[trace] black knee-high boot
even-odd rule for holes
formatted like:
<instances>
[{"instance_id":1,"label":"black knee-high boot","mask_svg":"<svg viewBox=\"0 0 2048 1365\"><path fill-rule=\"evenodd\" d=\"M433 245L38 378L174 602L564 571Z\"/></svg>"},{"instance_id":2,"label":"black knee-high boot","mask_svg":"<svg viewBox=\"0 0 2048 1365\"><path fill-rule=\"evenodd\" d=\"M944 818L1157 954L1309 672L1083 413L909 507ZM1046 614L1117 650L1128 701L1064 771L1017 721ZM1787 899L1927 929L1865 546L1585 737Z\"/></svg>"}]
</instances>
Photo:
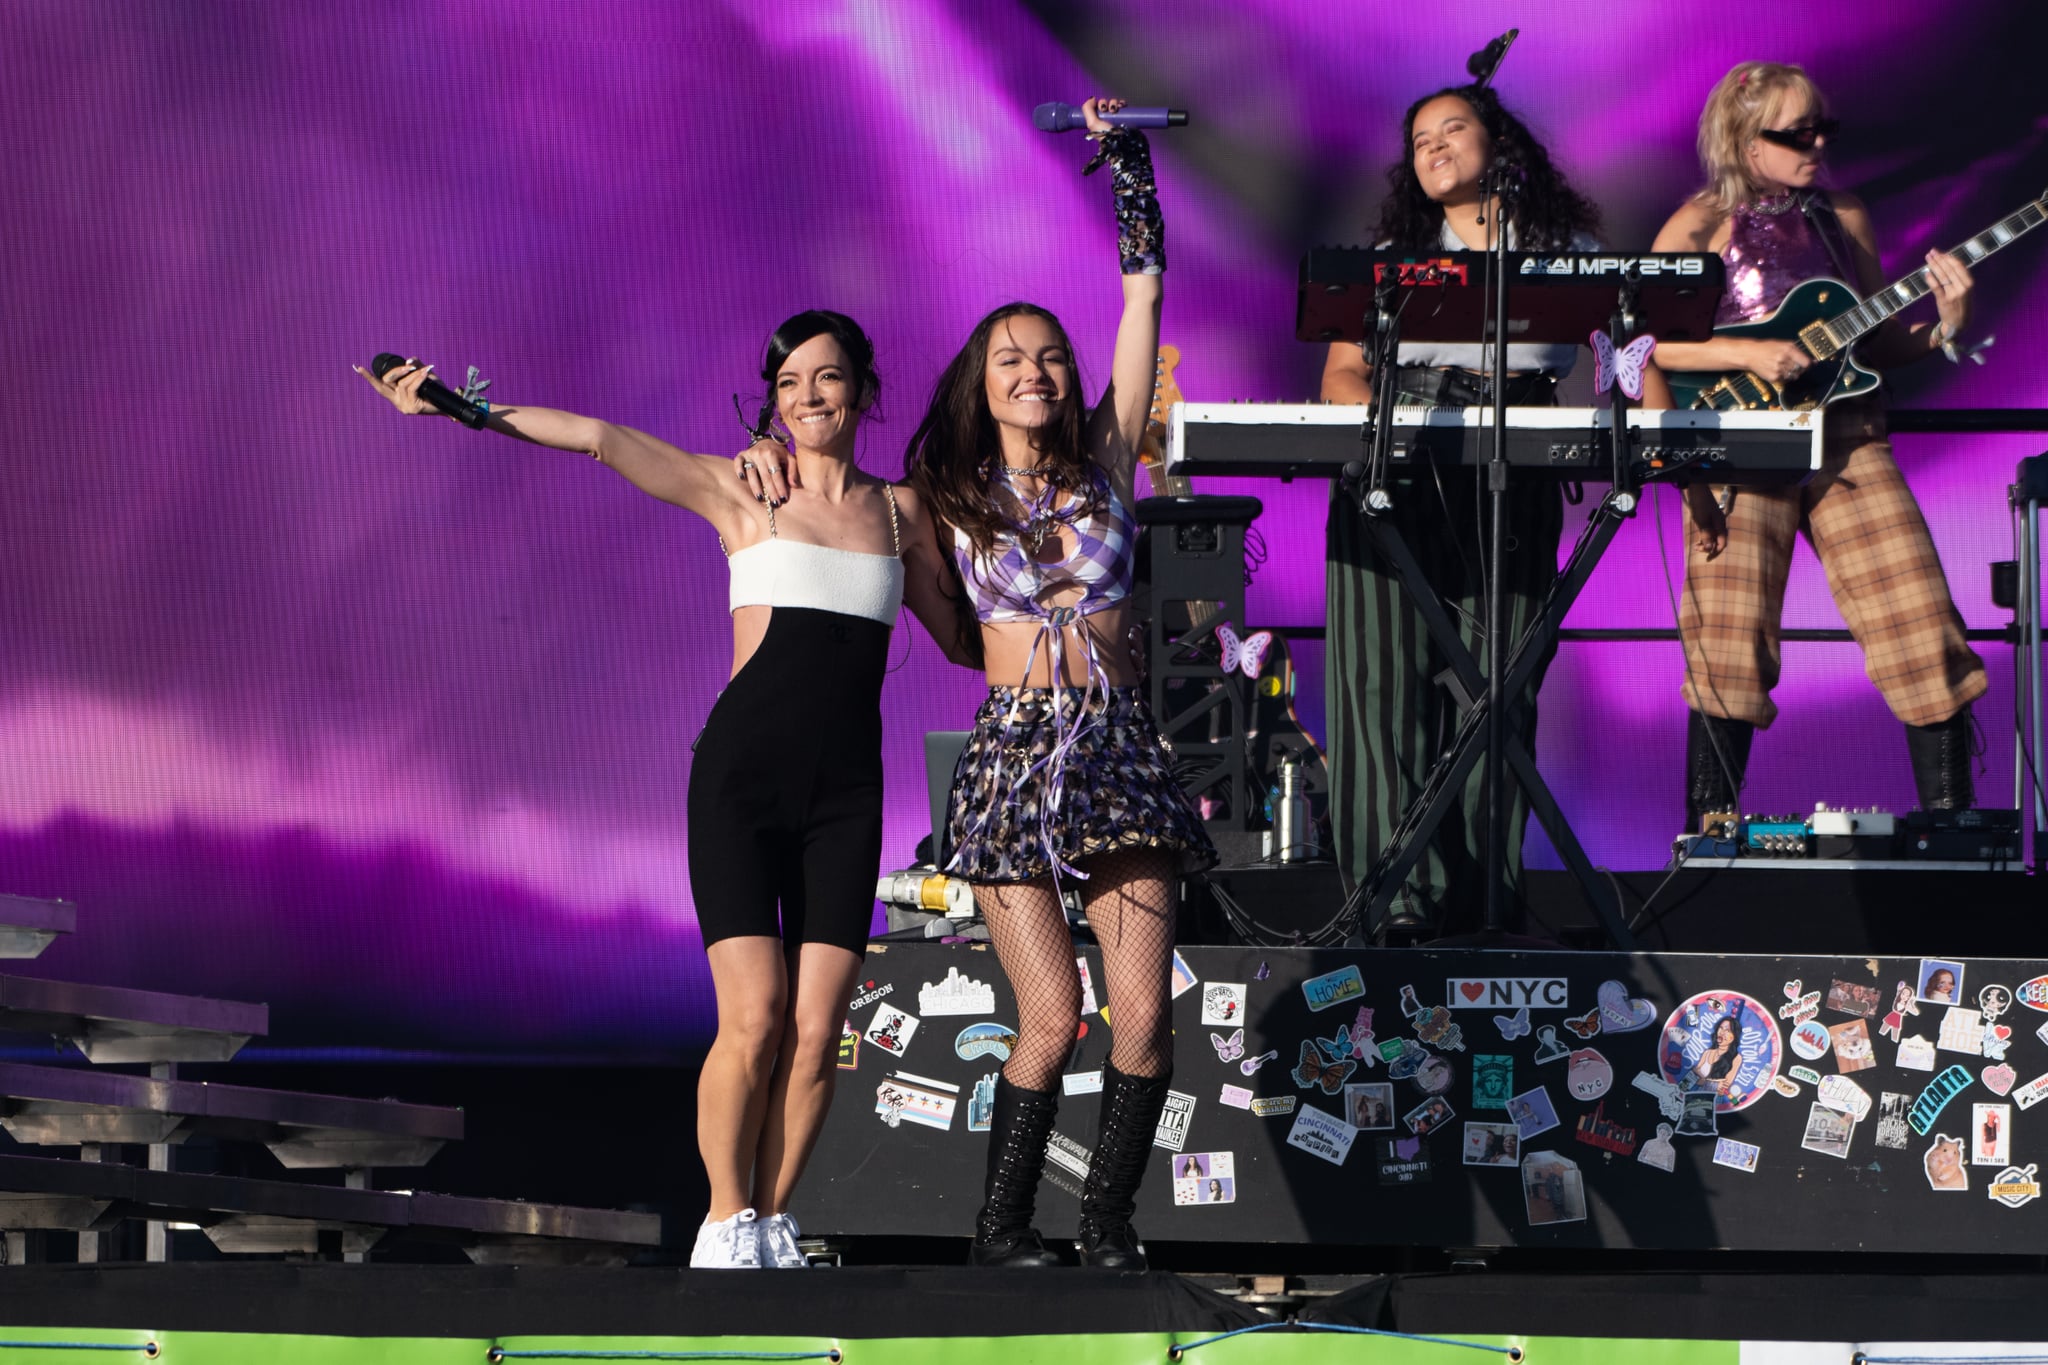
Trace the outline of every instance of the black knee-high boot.
<instances>
[{"instance_id":1,"label":"black knee-high boot","mask_svg":"<svg viewBox=\"0 0 2048 1365\"><path fill-rule=\"evenodd\" d=\"M1754 724L1707 715L1689 709L1686 760L1686 834L1700 834L1702 818L1711 812L1734 811L1745 775L1755 731Z\"/></svg>"},{"instance_id":2,"label":"black knee-high boot","mask_svg":"<svg viewBox=\"0 0 2048 1365\"><path fill-rule=\"evenodd\" d=\"M1967 705L1947 720L1930 726L1906 726L1907 743L1921 810L1965 809L1974 805L1970 725L1971 709Z\"/></svg>"},{"instance_id":3,"label":"black knee-high boot","mask_svg":"<svg viewBox=\"0 0 2048 1365\"><path fill-rule=\"evenodd\" d=\"M984 1205L977 1216L969 1263L978 1266L1009 1267L1037 1267L1057 1264L1057 1257L1045 1249L1038 1232L1032 1226L1036 1193L1059 1102L1056 1092L1025 1090L997 1077L991 1116Z\"/></svg>"},{"instance_id":4,"label":"black knee-high boot","mask_svg":"<svg viewBox=\"0 0 2048 1365\"><path fill-rule=\"evenodd\" d=\"M1143 1270L1148 1264L1132 1225L1136 1192L1142 1180L1168 1090L1171 1076L1144 1078L1128 1076L1105 1063L1100 1125L1083 1195L1078 1244L1082 1264L1106 1269Z\"/></svg>"}]
</instances>

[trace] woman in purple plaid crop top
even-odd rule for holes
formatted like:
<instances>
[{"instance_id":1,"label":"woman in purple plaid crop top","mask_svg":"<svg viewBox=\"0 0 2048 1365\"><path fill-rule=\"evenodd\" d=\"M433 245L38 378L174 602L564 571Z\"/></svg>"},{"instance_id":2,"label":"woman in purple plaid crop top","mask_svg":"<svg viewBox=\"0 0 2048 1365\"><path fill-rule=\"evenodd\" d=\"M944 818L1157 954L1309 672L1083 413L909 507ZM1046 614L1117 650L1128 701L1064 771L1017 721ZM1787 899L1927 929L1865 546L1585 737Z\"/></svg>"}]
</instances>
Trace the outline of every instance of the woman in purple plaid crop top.
<instances>
[{"instance_id":1,"label":"woman in purple plaid crop top","mask_svg":"<svg viewBox=\"0 0 2048 1365\"><path fill-rule=\"evenodd\" d=\"M971 883L1019 1005L1018 1038L995 1089L985 1203L977 1218L971 1259L986 1266L1053 1264L1031 1224L1037 1183L1080 1008L1080 980L1060 890L1078 888L1099 944L1113 1035L1078 1240L1083 1264L1140 1269L1145 1258L1129 1222L1168 1087L1172 1056L1169 986L1178 873L1213 864L1216 855L1152 721L1130 647L1136 454L1151 407L1162 293L1163 235L1144 136L1100 121L1117 103L1089 101L1089 127L1115 183L1124 301L1108 389L1090 410L1068 336L1051 312L1020 302L984 317L942 376L908 451L906 480L931 511L943 545L950 536L961 645L985 666L990 689L955 773L947 814L951 872Z\"/></svg>"}]
</instances>

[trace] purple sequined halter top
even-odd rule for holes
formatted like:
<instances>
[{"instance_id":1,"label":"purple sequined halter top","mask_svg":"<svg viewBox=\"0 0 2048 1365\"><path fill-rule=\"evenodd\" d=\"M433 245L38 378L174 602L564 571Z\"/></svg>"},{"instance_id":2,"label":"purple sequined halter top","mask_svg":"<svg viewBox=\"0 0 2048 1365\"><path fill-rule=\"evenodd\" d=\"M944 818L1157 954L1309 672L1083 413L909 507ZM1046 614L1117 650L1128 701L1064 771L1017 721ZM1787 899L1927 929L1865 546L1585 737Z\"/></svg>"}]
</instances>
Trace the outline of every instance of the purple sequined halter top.
<instances>
[{"instance_id":1,"label":"purple sequined halter top","mask_svg":"<svg viewBox=\"0 0 2048 1365\"><path fill-rule=\"evenodd\" d=\"M1825 241L1794 197L1744 205L1731 214L1729 241L1720 253L1726 265L1726 290L1717 308L1715 326L1752 322L1769 314L1797 284L1818 277L1839 277L1839 271ZM1837 243L1844 261L1850 259L1845 243Z\"/></svg>"}]
</instances>

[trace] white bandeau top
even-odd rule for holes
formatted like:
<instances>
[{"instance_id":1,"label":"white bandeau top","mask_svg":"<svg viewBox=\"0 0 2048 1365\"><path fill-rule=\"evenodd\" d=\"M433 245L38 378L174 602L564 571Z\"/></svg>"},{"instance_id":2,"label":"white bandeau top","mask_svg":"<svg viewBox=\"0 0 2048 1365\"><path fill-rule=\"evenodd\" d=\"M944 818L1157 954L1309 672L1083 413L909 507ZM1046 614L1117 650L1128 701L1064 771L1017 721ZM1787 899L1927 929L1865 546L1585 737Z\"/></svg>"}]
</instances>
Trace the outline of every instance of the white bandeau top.
<instances>
[{"instance_id":1,"label":"white bandeau top","mask_svg":"<svg viewBox=\"0 0 2048 1365\"><path fill-rule=\"evenodd\" d=\"M756 605L817 609L870 619L891 626L898 617L904 589L904 568L898 556L850 551L808 543L769 539L730 555L730 610Z\"/></svg>"},{"instance_id":2,"label":"white bandeau top","mask_svg":"<svg viewBox=\"0 0 2048 1365\"><path fill-rule=\"evenodd\" d=\"M883 485L890 515L893 553L884 555L846 550L804 542L782 541L777 537L772 504L769 509L770 538L729 555L729 610L758 605L814 609L861 617L892 626L897 619L903 596L904 580L896 502L892 485Z\"/></svg>"}]
</instances>

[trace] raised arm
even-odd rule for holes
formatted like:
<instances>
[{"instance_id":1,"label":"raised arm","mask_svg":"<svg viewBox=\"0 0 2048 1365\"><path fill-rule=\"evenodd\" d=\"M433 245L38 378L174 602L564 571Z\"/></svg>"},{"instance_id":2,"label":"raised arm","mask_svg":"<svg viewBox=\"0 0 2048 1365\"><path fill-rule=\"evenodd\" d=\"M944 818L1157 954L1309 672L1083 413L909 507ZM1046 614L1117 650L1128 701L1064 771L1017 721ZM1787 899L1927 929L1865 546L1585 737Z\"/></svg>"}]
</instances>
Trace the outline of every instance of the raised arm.
<instances>
[{"instance_id":1,"label":"raised arm","mask_svg":"<svg viewBox=\"0 0 2048 1365\"><path fill-rule=\"evenodd\" d=\"M1121 99L1091 99L1082 106L1091 134L1100 140L1100 152L1087 171L1106 165L1110 171L1117 219L1124 305L1117 332L1110 383L1090 420L1089 452L1126 494L1132 487L1137 456L1152 405L1156 374L1165 263L1163 231L1148 143L1141 132L1108 126L1098 115L1123 107Z\"/></svg>"},{"instance_id":2,"label":"raised arm","mask_svg":"<svg viewBox=\"0 0 2048 1365\"><path fill-rule=\"evenodd\" d=\"M556 409L534 406L493 404L486 424L489 429L536 445L587 454L609 466L646 493L699 514L721 528L755 498L750 485L735 478L732 457L691 454L635 429ZM434 412L419 396L418 389L431 376L431 366L412 360L379 378L360 367L352 367L402 414L425 415Z\"/></svg>"}]
</instances>

